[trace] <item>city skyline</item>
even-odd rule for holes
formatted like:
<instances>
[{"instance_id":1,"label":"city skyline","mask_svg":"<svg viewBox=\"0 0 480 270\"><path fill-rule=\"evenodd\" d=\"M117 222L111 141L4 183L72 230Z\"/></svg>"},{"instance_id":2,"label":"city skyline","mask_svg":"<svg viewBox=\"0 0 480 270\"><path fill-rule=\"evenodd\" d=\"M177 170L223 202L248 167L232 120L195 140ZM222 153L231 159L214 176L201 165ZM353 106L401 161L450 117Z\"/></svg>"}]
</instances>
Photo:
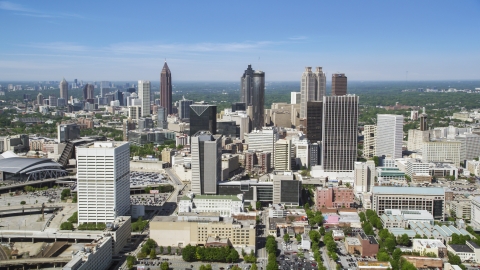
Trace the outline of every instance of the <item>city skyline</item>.
<instances>
[{"instance_id":1,"label":"city skyline","mask_svg":"<svg viewBox=\"0 0 480 270\"><path fill-rule=\"evenodd\" d=\"M309 65L322 66L328 77L335 73L348 73L349 81L374 80L468 80L478 78L480 53L476 46L480 37L475 34L479 23L474 20L480 12L479 1L467 1L460 5L433 1L392 3L373 1L358 3L331 2L327 3L309 2L307 6L284 3L261 2L247 14L238 12L241 4L216 2L211 4L191 3L184 5L180 3L161 4L153 2L127 3L120 5L105 3L81 3L9 1L0 1L0 24L9 26L1 30L6 41L0 45L0 80L49 80L59 78L83 78L90 81L111 80L133 80L144 79L156 82L165 57L175 74L175 81L236 81L237 72L249 64L267 73L270 81L295 81L300 77L303 69ZM153 34L158 25L169 22L168 35L157 36ZM321 25L316 32L309 28L320 9L322 10ZM154 16L159 8L168 9L160 18ZM130 10L142 10L142 15L131 13ZM342 16L337 16L336 10L342 10Z\"/></svg>"}]
</instances>

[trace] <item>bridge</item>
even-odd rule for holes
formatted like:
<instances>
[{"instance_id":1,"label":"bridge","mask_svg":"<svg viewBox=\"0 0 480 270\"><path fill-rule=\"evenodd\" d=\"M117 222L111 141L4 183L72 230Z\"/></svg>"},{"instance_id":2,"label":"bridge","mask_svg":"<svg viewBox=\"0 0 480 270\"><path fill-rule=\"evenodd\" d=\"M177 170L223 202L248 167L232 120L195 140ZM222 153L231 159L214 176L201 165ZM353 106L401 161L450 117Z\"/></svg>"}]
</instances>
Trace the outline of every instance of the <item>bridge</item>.
<instances>
[{"instance_id":1,"label":"bridge","mask_svg":"<svg viewBox=\"0 0 480 270\"><path fill-rule=\"evenodd\" d=\"M7 267L17 265L35 265L48 264L56 266L60 265L64 265L70 261L72 257L54 257L52 258L32 258L22 259L24 258L18 259L4 260L0 260L0 267Z\"/></svg>"},{"instance_id":2,"label":"bridge","mask_svg":"<svg viewBox=\"0 0 480 270\"><path fill-rule=\"evenodd\" d=\"M54 232L47 230L43 231L21 230L0 230L0 241L9 242L15 242L15 240L31 240L32 243L37 242L47 242L66 241L75 242L79 241L84 242L90 242L103 234L103 231L81 231L83 232L75 231L58 231Z\"/></svg>"},{"instance_id":3,"label":"bridge","mask_svg":"<svg viewBox=\"0 0 480 270\"><path fill-rule=\"evenodd\" d=\"M47 179L30 181L26 181L19 183L8 185L4 185L0 186L0 193L8 193L12 191L13 190L22 190L26 186L48 185L53 185L54 183L59 184L66 184L75 183L77 179L73 176L65 176L67 177L51 178Z\"/></svg>"},{"instance_id":4,"label":"bridge","mask_svg":"<svg viewBox=\"0 0 480 270\"><path fill-rule=\"evenodd\" d=\"M0 208L0 218L11 216L25 215L34 214L38 214L42 213L42 207L29 207L15 208L11 208L5 209L5 207L1 207L3 208ZM43 209L44 213L48 213L53 212L56 210L63 208L63 206L45 206Z\"/></svg>"}]
</instances>

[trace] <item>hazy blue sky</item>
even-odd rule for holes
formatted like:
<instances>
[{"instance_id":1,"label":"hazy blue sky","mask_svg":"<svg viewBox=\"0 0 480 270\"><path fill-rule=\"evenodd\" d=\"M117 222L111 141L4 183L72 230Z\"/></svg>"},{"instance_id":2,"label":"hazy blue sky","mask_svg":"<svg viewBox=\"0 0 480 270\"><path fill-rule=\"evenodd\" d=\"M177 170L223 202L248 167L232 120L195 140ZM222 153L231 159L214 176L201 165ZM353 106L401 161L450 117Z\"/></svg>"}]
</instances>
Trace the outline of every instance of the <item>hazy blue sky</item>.
<instances>
[{"instance_id":1,"label":"hazy blue sky","mask_svg":"<svg viewBox=\"0 0 480 270\"><path fill-rule=\"evenodd\" d=\"M266 81L299 80L305 66L323 66L329 81L332 73L345 72L350 80L406 80L480 79L480 0L464 1L90 1L77 1L0 1L0 80L59 80L63 77L70 81L75 78L86 80L159 80L159 73L166 58L172 72L173 80L184 81L206 80L237 81L249 63L255 69L266 71Z\"/></svg>"}]
</instances>

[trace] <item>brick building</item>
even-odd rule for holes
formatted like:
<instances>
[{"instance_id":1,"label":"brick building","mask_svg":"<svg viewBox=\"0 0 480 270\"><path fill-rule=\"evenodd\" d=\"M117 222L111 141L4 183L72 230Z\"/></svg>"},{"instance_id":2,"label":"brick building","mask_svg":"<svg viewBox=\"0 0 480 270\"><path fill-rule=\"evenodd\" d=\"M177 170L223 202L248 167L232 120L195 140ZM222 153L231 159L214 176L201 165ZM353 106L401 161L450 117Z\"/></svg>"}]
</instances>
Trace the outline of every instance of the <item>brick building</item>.
<instances>
[{"instance_id":1,"label":"brick building","mask_svg":"<svg viewBox=\"0 0 480 270\"><path fill-rule=\"evenodd\" d=\"M325 188L323 187L318 187L315 191L315 204L317 209L324 208L341 208L343 207L348 208L353 207L354 201L354 194L353 189L346 188L332 187Z\"/></svg>"}]
</instances>

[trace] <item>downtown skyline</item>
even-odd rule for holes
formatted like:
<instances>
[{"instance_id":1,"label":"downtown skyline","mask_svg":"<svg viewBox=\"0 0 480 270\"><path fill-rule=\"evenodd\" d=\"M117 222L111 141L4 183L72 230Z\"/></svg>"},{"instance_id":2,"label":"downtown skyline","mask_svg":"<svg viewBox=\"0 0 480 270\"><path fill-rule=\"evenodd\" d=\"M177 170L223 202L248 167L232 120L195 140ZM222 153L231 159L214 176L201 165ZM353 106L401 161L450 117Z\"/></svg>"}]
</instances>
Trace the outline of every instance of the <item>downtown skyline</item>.
<instances>
[{"instance_id":1,"label":"downtown skyline","mask_svg":"<svg viewBox=\"0 0 480 270\"><path fill-rule=\"evenodd\" d=\"M350 81L459 80L478 80L480 53L476 45L480 39L478 32L479 22L474 19L480 12L480 1L466 1L459 5L434 1L391 3L369 1L360 3L342 2L307 2L303 5L267 1L257 4L246 13L241 12L242 4L215 2L207 4L193 2L164 4L152 2L114 4L110 2L95 3L91 2L74 3L54 1L44 3L23 1L0 1L0 24L8 26L0 30L4 39L0 46L0 81L47 80L82 78L89 81L157 80L166 58L173 75L173 81L238 81L240 71L250 64L265 72L266 81L298 81L305 66L322 66L329 82L332 73L346 73Z\"/></svg>"}]
</instances>

